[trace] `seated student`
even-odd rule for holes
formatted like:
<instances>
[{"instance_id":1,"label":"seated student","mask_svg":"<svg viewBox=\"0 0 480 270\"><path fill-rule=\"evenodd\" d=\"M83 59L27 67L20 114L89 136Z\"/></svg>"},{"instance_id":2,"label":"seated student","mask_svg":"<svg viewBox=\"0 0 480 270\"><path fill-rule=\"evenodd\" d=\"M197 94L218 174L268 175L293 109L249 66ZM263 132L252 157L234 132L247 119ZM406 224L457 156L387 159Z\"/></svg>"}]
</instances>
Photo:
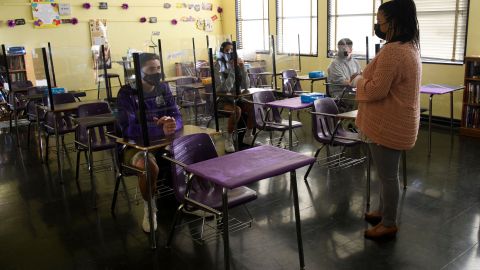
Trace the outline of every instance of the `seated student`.
<instances>
[{"instance_id":1,"label":"seated student","mask_svg":"<svg viewBox=\"0 0 480 270\"><path fill-rule=\"evenodd\" d=\"M230 153L235 151L233 140L233 135L234 127L241 118L242 111L247 114L247 129L243 138L243 143L250 145L253 140L253 129L255 125L253 110L253 104L245 100L240 100L234 108L233 103L233 99L228 97L220 97L218 101L218 108L221 110L233 112L229 117L227 129L228 134L225 143L225 152ZM216 78L217 86L217 91L220 93L235 93L235 70L233 66L233 44L228 41L222 43L220 50L217 57L217 62L215 75L219 74L220 76ZM241 89L248 89L249 85L249 80L246 69L242 60L239 57L238 61L238 65L240 69L240 78L236 78L241 81ZM235 114L237 119L234 119L234 110L236 110Z\"/></svg>"},{"instance_id":2,"label":"seated student","mask_svg":"<svg viewBox=\"0 0 480 270\"><path fill-rule=\"evenodd\" d=\"M149 138L172 135L183 127L181 115L177 105L167 83L161 83L161 70L159 58L156 54L144 53L140 55L140 63L142 70L142 80L146 110L146 114ZM140 124L137 117L139 108L138 103L138 97L135 91L135 84L125 84L118 93L117 104L119 112L119 122L124 138L141 138L141 131ZM148 233L151 230L148 217L148 209L147 202L148 198L147 183L146 179L143 175L139 175L138 182L141 193L144 200L144 214L142 226L143 230ZM144 170L145 161L142 152L129 148L124 154L124 162ZM149 156L149 176L151 176L152 192L154 192L156 187L156 181L159 174L159 168L157 164L158 158L151 154ZM152 201L154 212L154 230L157 229L155 200Z\"/></svg>"},{"instance_id":3,"label":"seated student","mask_svg":"<svg viewBox=\"0 0 480 270\"><path fill-rule=\"evenodd\" d=\"M355 98L354 94L346 89L350 84L351 77L362 73L361 67L358 61L352 57L352 50L353 42L347 38L343 38L338 43L338 52L336 57L328 67L328 83L345 85L345 87L332 85L329 87L329 91L332 98L340 99L341 97L343 102L340 103L339 109L343 111L352 111L355 107Z\"/></svg>"}]
</instances>

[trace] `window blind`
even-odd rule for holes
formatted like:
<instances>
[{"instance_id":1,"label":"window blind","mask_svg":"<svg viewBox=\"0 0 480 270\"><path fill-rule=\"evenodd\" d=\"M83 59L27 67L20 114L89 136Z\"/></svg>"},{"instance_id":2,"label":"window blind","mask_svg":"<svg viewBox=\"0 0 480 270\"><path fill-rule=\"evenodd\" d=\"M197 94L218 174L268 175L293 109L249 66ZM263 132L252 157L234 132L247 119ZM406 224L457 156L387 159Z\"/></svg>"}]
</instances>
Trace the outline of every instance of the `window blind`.
<instances>
[{"instance_id":1,"label":"window blind","mask_svg":"<svg viewBox=\"0 0 480 270\"><path fill-rule=\"evenodd\" d=\"M268 4L268 0L236 0L236 19L237 41L237 45L239 49L255 51L269 51L269 27Z\"/></svg>"}]
</instances>

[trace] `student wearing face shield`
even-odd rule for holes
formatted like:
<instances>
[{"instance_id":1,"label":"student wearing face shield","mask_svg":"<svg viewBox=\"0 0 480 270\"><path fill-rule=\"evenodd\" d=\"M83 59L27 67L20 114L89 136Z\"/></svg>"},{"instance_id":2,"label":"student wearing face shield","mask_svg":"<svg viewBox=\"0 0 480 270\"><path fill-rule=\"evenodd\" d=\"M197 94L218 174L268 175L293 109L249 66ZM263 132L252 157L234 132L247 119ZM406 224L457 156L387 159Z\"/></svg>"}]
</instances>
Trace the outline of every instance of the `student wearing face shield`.
<instances>
[{"instance_id":1,"label":"student wearing face shield","mask_svg":"<svg viewBox=\"0 0 480 270\"><path fill-rule=\"evenodd\" d=\"M233 135L234 127L240 119L243 111L247 116L247 129L243 138L243 143L249 145L253 142L253 129L255 125L253 110L253 104L245 100L240 100L234 108L233 103L233 98L229 97L220 97L218 100L218 109L231 112L228 122L227 131L228 133L225 142L225 152L230 153L235 151L233 140ZM224 93L235 94L235 71L233 61L233 44L227 40L226 42L222 43L220 50L217 55L217 63L215 66L215 74L216 88L219 93ZM238 58L238 65L240 72L240 78L236 78L240 81L240 89L248 89L250 83L247 71L242 59ZM233 111L235 110L236 120Z\"/></svg>"},{"instance_id":2,"label":"student wearing face shield","mask_svg":"<svg viewBox=\"0 0 480 270\"><path fill-rule=\"evenodd\" d=\"M352 57L353 43L349 38L344 38L337 42L338 52L336 57L328 67L328 82L337 85L332 85L329 87L329 91L332 98L342 99L342 102L339 102L339 110L344 111L352 111L355 107L355 94L350 91L350 79L355 75L361 74L362 70L358 61ZM339 85L346 85L342 86Z\"/></svg>"},{"instance_id":3,"label":"student wearing face shield","mask_svg":"<svg viewBox=\"0 0 480 270\"><path fill-rule=\"evenodd\" d=\"M155 138L171 135L183 127L182 118L178 107L167 83L161 82L161 72L160 61L158 55L150 53L144 53L140 55L140 63L142 71L142 81L146 111L147 124L149 136ZM117 105L119 112L118 120L124 138L137 139L141 137L141 129L138 117L139 106L135 86L135 82L132 84L126 84L120 89L117 99ZM139 187L144 201L144 216L142 224L143 230L148 233L151 229L149 223L147 202L148 198L147 185L147 181L143 175L139 175L138 180ZM123 163L130 164L140 169L144 169L144 158L142 153L134 149L126 149L123 155ZM152 190L156 190L156 181L159 174L159 167L156 163L162 159L156 157L150 153L149 160L149 175L151 176ZM154 211L154 230L157 229L155 200L152 200Z\"/></svg>"}]
</instances>

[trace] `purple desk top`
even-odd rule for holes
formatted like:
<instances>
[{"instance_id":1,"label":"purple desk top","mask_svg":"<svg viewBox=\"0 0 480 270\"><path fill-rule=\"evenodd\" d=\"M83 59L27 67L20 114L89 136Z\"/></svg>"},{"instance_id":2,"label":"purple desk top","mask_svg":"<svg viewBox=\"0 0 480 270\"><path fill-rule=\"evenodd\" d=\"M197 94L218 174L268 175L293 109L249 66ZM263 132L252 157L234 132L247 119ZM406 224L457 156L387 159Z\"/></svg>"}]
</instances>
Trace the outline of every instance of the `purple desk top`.
<instances>
[{"instance_id":1,"label":"purple desk top","mask_svg":"<svg viewBox=\"0 0 480 270\"><path fill-rule=\"evenodd\" d=\"M188 166L185 170L219 185L231 189L246 185L254 182L286 173L313 163L316 159L298 153L267 145L249 149L197 163Z\"/></svg>"},{"instance_id":2,"label":"purple desk top","mask_svg":"<svg viewBox=\"0 0 480 270\"><path fill-rule=\"evenodd\" d=\"M421 86L420 91L420 93L424 94L437 95L447 94L448 93L464 89L464 86L454 86L442 84L428 84L430 85L425 85Z\"/></svg>"},{"instance_id":3,"label":"purple desk top","mask_svg":"<svg viewBox=\"0 0 480 270\"><path fill-rule=\"evenodd\" d=\"M295 98L290 98L286 99L273 101L266 104L268 106L278 108L285 108L291 110L296 110L303 109L311 107L314 103L302 103L300 97L293 97Z\"/></svg>"}]
</instances>

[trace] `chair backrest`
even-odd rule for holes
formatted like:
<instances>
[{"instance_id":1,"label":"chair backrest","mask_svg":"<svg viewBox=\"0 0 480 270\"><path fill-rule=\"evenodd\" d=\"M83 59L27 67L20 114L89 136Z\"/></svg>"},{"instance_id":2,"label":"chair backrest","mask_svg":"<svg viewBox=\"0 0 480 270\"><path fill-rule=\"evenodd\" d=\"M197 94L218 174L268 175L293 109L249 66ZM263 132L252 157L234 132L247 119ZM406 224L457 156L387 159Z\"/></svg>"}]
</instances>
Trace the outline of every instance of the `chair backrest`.
<instances>
[{"instance_id":1,"label":"chair backrest","mask_svg":"<svg viewBox=\"0 0 480 270\"><path fill-rule=\"evenodd\" d=\"M53 95L53 100L54 104L60 104L71 103L76 102L74 95L70 93L59 93Z\"/></svg>"},{"instance_id":2,"label":"chair backrest","mask_svg":"<svg viewBox=\"0 0 480 270\"><path fill-rule=\"evenodd\" d=\"M112 113L112 112L107 102L95 102L97 103L84 104L79 106L77 111L78 117L84 117L93 116ZM90 132L91 132L92 144L103 143L108 143L112 140L106 137L106 132L113 132L115 129L114 125L107 125L105 126L99 126L91 129ZM77 126L75 134L76 140L86 144L88 143L87 138L88 138L87 131L86 127L81 126Z\"/></svg>"},{"instance_id":3,"label":"chair backrest","mask_svg":"<svg viewBox=\"0 0 480 270\"><path fill-rule=\"evenodd\" d=\"M282 87L282 91L285 96L292 97L295 92L302 91L301 85L299 81L297 80L296 79L297 73L296 71L292 69L287 69L289 70L285 70L282 72L283 82Z\"/></svg>"},{"instance_id":4,"label":"chair backrest","mask_svg":"<svg viewBox=\"0 0 480 270\"><path fill-rule=\"evenodd\" d=\"M282 121L280 113L277 108L272 108L262 105L269 102L275 101L275 97L273 91L260 91L262 92L257 92L252 95L253 100L254 104L254 111L256 127L258 128L262 128L266 119L266 120L270 122L275 122L279 123ZM270 112L267 119L266 118L267 111L270 108Z\"/></svg>"},{"instance_id":5,"label":"chair backrest","mask_svg":"<svg viewBox=\"0 0 480 270\"><path fill-rule=\"evenodd\" d=\"M76 102L75 97L70 93L61 93L57 94L53 94L53 101L55 105ZM59 130L71 129L73 128L73 124L70 118L69 117L70 113L66 113L61 117L57 117L57 123ZM47 113L46 116L46 124L51 127L53 128L54 126L54 118L53 113Z\"/></svg>"},{"instance_id":6,"label":"chair backrest","mask_svg":"<svg viewBox=\"0 0 480 270\"><path fill-rule=\"evenodd\" d=\"M27 106L27 114L28 118L30 121L36 119L36 105L40 104L44 104L46 101L46 96L45 98L29 100L26 106ZM28 88L27 94L28 96L45 93L45 88L41 87L30 87L32 88ZM42 111L41 115L38 116L42 119L44 118L44 112Z\"/></svg>"},{"instance_id":7,"label":"chair backrest","mask_svg":"<svg viewBox=\"0 0 480 270\"><path fill-rule=\"evenodd\" d=\"M250 79L250 87L259 87L266 86L267 84L266 77L258 74L264 72L265 72L265 67L252 67L248 69L248 75Z\"/></svg>"},{"instance_id":8,"label":"chair backrest","mask_svg":"<svg viewBox=\"0 0 480 270\"><path fill-rule=\"evenodd\" d=\"M28 88L33 86L33 83L30 81L14 81L16 82L12 82L11 85L12 89L21 89Z\"/></svg>"},{"instance_id":9,"label":"chair backrest","mask_svg":"<svg viewBox=\"0 0 480 270\"><path fill-rule=\"evenodd\" d=\"M107 114L112 112L107 102L96 102L96 103L92 103L80 105L78 108L77 112L79 117L95 116L96 115Z\"/></svg>"},{"instance_id":10,"label":"chair backrest","mask_svg":"<svg viewBox=\"0 0 480 270\"><path fill-rule=\"evenodd\" d=\"M197 163L206 160L214 158L218 156L213 142L209 135L204 133L198 133L200 134L187 135L174 140L171 146L171 150L172 158L187 165ZM172 168L172 183L176 198L179 202L183 202L186 187L184 170L181 166L175 165ZM200 192L203 190L209 190L213 188L213 184L206 181L194 181L192 188L193 191Z\"/></svg>"},{"instance_id":11,"label":"chair backrest","mask_svg":"<svg viewBox=\"0 0 480 270\"><path fill-rule=\"evenodd\" d=\"M312 127L314 138L318 141L322 143L329 143L332 137L332 135L335 129L336 123L334 118L329 116L319 115L312 115ZM337 106L332 98L324 98L315 100L314 105L313 111L323 113L330 114L334 115L339 113Z\"/></svg>"}]
</instances>

